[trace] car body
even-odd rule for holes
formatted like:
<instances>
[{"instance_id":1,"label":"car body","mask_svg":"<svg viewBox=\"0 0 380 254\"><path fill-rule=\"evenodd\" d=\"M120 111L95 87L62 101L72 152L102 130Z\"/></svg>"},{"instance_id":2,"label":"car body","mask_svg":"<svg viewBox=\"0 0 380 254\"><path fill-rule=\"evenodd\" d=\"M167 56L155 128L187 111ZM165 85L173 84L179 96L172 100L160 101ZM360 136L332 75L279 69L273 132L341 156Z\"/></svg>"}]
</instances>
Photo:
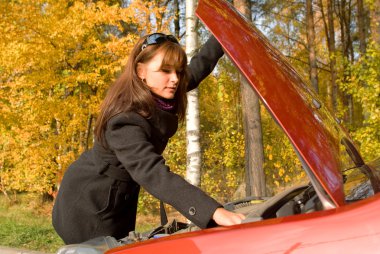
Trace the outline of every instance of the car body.
<instances>
[{"instance_id":1,"label":"car body","mask_svg":"<svg viewBox=\"0 0 380 254\"><path fill-rule=\"evenodd\" d=\"M252 24L243 17L225 0L199 0L196 14L218 40L227 54L240 70L275 120L289 138L311 183L292 188L258 204L252 204L249 199L228 204L231 210L245 213L247 217L243 224L226 227L219 227L172 235L125 245L108 250L106 254L159 253L230 253L236 251L242 253L380 253L380 220L378 214L380 210L380 181L379 177L380 159L366 164L347 133L287 61ZM240 203L248 203L241 208Z\"/></svg>"}]
</instances>

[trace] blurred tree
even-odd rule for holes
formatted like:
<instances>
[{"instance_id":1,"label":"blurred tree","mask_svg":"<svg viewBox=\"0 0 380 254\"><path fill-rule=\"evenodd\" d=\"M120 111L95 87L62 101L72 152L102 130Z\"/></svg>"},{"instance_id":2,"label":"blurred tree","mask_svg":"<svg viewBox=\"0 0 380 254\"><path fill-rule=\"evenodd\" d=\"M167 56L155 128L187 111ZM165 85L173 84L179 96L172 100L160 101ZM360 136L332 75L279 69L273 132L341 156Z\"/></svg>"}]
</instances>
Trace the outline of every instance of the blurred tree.
<instances>
[{"instance_id":1,"label":"blurred tree","mask_svg":"<svg viewBox=\"0 0 380 254\"><path fill-rule=\"evenodd\" d=\"M130 30L127 36L121 37L120 33L125 32L122 23L138 28L133 19L132 9L106 5L104 2L90 3L59 1L1 1L2 25L0 29L5 35L0 38L0 58L1 92L7 94L8 119L14 119L12 124L10 120L1 123L2 137L7 138L0 141L1 148L6 151L7 156L1 170L2 187L6 189L34 191L42 193L52 193L69 163L92 144L92 128L98 105L105 91L125 62L132 44L136 37L136 30Z\"/></svg>"},{"instance_id":2,"label":"blurred tree","mask_svg":"<svg viewBox=\"0 0 380 254\"><path fill-rule=\"evenodd\" d=\"M242 118L241 109L241 101L239 79L239 73L229 60L223 59L219 61L217 77L210 76L203 82L200 88L201 138L201 143L203 151L203 155L202 178L201 187L221 202L231 201L234 198L240 198L245 197L245 190L236 193L238 187L244 183L245 150Z\"/></svg>"},{"instance_id":3,"label":"blurred tree","mask_svg":"<svg viewBox=\"0 0 380 254\"><path fill-rule=\"evenodd\" d=\"M312 86L314 90L318 95L319 92L318 77L317 66L317 62L315 44L315 36L314 19L313 4L313 0L306 0L306 22L307 40L309 60L309 75Z\"/></svg>"},{"instance_id":4,"label":"blurred tree","mask_svg":"<svg viewBox=\"0 0 380 254\"><path fill-rule=\"evenodd\" d=\"M141 35L159 30L167 33L171 31L181 38L184 33L184 1L111 0L107 1L59 0L36 1L20 0L16 1L0 1L0 133L0 188L2 192L17 191L29 191L54 194L56 186L68 165L83 151L92 146L93 139L92 130L99 104L106 90L121 70L136 39ZM345 116L343 122L353 136L366 160L374 159L378 154L380 143L379 95L380 41L379 19L380 1L376 0L319 0L313 4L315 39L315 58L318 75L319 94L326 105L333 104L331 87L334 81L340 94L352 96L353 124ZM204 149L202 182L201 187L221 201L231 200L239 185L243 184L245 161L242 106L238 72L225 58L218 66L215 76L210 76L200 87L201 144ZM284 53L305 79L309 80L309 53L308 49L305 2L270 0L252 1L252 19L276 47ZM289 142L267 113L261 107L261 116L267 193L273 193L287 186L289 179L301 180L303 172ZM172 170L184 176L186 171L185 130L182 126L176 136L171 140L165 153L166 161ZM158 207L158 203L150 195L143 193L140 200L140 211L150 212ZM342 117L347 115L348 109L343 97L339 96L333 113ZM201 41L207 38L200 28Z\"/></svg>"},{"instance_id":5,"label":"blurred tree","mask_svg":"<svg viewBox=\"0 0 380 254\"><path fill-rule=\"evenodd\" d=\"M241 87L242 105L244 124L245 145L246 185L246 196L266 196L265 178L264 169L264 161L261 119L259 98L247 81L243 76L240 76ZM243 0L234 0L234 6L249 20L251 20L250 6L249 1Z\"/></svg>"}]
</instances>

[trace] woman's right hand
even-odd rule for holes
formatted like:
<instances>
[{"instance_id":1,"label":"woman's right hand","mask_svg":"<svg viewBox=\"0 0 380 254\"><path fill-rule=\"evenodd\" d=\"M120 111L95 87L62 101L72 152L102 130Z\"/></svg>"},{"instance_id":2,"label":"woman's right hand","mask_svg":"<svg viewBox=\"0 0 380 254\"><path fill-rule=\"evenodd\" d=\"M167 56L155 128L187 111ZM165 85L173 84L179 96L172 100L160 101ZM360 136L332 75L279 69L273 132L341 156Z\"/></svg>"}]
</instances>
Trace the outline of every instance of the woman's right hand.
<instances>
[{"instance_id":1,"label":"woman's right hand","mask_svg":"<svg viewBox=\"0 0 380 254\"><path fill-rule=\"evenodd\" d=\"M231 212L223 208L217 208L214 213L212 217L213 220L219 225L224 226L228 226L237 224L241 224L245 217L243 214Z\"/></svg>"}]
</instances>

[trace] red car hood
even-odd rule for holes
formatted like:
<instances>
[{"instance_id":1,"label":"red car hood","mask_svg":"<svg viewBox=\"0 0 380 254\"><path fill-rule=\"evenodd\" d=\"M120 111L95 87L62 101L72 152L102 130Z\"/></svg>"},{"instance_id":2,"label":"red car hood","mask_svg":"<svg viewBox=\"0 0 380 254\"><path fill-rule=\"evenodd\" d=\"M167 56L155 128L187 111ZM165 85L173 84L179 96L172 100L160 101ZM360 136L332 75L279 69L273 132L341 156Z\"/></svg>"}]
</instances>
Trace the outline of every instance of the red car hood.
<instances>
[{"instance_id":1,"label":"red car hood","mask_svg":"<svg viewBox=\"0 0 380 254\"><path fill-rule=\"evenodd\" d=\"M244 18L228 3L222 0L200 0L198 6L196 14L209 29L224 48L225 52L237 66L261 99L264 104L292 142L309 173L316 180L329 196L336 206L344 204L343 182L342 178L339 145L344 132L321 102L286 60L251 23Z\"/></svg>"}]
</instances>

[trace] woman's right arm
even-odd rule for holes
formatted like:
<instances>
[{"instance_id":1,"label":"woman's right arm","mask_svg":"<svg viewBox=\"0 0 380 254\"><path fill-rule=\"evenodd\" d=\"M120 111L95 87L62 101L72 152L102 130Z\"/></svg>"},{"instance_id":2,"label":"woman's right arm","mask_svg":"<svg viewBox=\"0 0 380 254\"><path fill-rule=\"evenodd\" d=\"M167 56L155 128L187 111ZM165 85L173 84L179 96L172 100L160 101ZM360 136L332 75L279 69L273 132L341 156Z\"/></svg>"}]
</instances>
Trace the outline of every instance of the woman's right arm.
<instances>
[{"instance_id":1,"label":"woman's right arm","mask_svg":"<svg viewBox=\"0 0 380 254\"><path fill-rule=\"evenodd\" d=\"M216 65L219 59L223 56L224 52L221 46L214 36L211 36L208 40L202 47L199 52L192 57L190 63L188 67L189 69L189 74L188 91L189 91L198 87L199 83L204 79L212 72Z\"/></svg>"}]
</instances>

